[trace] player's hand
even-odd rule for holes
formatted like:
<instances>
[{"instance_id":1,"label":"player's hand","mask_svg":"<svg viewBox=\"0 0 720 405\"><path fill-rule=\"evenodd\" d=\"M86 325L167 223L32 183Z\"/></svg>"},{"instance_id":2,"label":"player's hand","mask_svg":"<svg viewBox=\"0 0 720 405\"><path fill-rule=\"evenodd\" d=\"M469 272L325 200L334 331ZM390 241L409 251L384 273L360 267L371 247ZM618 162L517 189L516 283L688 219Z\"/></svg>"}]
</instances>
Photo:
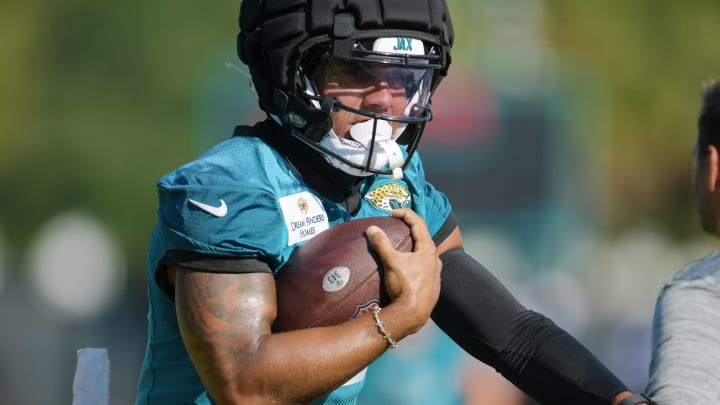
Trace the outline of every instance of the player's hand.
<instances>
[{"instance_id":1,"label":"player's hand","mask_svg":"<svg viewBox=\"0 0 720 405\"><path fill-rule=\"evenodd\" d=\"M384 279L385 287L393 304L402 305L406 311L407 321L412 324L407 326L414 332L426 323L438 299L440 290L440 275L442 264L438 256L436 247L430 235L425 221L418 215L410 209L393 210L393 216L403 219L410 227L414 243L413 252L405 253L399 252L393 248L392 244L382 230L374 226L368 227L367 234L371 245L378 254L385 268Z\"/></svg>"}]
</instances>

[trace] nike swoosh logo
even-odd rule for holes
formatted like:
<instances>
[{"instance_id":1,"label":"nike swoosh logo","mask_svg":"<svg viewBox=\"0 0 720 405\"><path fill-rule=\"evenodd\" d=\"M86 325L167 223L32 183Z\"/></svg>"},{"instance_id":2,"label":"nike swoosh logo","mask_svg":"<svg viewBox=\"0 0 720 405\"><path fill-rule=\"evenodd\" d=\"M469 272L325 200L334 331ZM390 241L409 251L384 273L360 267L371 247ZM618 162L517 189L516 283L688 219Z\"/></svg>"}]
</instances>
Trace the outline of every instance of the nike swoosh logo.
<instances>
[{"instance_id":1,"label":"nike swoosh logo","mask_svg":"<svg viewBox=\"0 0 720 405\"><path fill-rule=\"evenodd\" d=\"M220 198L220 206L213 206L200 202L196 201L192 199L187 200L195 206L208 213L219 218L224 217L227 213L228 209L226 204L224 200Z\"/></svg>"}]
</instances>

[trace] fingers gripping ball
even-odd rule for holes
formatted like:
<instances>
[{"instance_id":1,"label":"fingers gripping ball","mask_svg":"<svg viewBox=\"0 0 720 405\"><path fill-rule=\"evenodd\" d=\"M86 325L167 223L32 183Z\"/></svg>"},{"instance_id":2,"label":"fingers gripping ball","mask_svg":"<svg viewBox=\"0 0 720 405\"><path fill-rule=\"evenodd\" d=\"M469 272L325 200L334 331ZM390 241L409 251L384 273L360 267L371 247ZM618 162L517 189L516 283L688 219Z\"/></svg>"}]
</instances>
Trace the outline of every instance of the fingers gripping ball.
<instances>
[{"instance_id":1,"label":"fingers gripping ball","mask_svg":"<svg viewBox=\"0 0 720 405\"><path fill-rule=\"evenodd\" d=\"M368 226L375 225L384 231L395 249L401 252L412 252L413 242L409 226L402 220L392 217L370 217L351 221L336 225L322 232L296 250L290 260L279 272L276 280L278 315L272 329L277 332L311 327L335 325L351 319L362 313L371 312L377 305L384 306L389 301L384 287L382 262L372 248L365 233Z\"/></svg>"}]
</instances>

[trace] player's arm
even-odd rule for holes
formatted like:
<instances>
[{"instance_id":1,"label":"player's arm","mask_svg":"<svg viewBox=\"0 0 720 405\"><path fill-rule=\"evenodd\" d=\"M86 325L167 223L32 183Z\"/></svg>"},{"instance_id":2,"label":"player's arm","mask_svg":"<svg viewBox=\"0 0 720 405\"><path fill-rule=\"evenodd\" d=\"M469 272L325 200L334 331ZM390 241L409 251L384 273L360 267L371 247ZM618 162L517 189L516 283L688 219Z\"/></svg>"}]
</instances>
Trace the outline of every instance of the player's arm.
<instances>
[{"instance_id":1,"label":"player's arm","mask_svg":"<svg viewBox=\"0 0 720 405\"><path fill-rule=\"evenodd\" d=\"M220 404L303 403L320 396L338 386L356 374L385 349L385 342L377 333L371 317L364 316L342 325L325 330L318 328L280 334L271 334L271 326L276 314L274 279L269 273L227 274L203 272L179 268L176 277L176 304L178 321L185 345L204 385L215 401Z\"/></svg>"},{"instance_id":2,"label":"player's arm","mask_svg":"<svg viewBox=\"0 0 720 405\"><path fill-rule=\"evenodd\" d=\"M275 334L271 333L271 327L276 315L276 301L274 279L270 273L216 273L177 268L174 278L177 317L185 345L205 387L217 404L267 404L306 403L331 391L355 375L385 351L388 343L379 332L372 316L364 315L337 326L322 328L314 328ZM384 234L376 228L367 230L370 242L384 261L386 272L386 283L392 301L381 313L384 326L393 339L398 340L420 329L427 320L439 293L439 274L441 266L433 243L422 220L410 211L397 214L410 224L416 247L413 253L400 253L394 250Z\"/></svg>"},{"instance_id":3,"label":"player's arm","mask_svg":"<svg viewBox=\"0 0 720 405\"><path fill-rule=\"evenodd\" d=\"M541 315L522 306L502 284L486 269L464 252L462 238L459 227L455 227L437 246L443 265L441 296L432 315L433 320L454 340L469 353L481 361L492 366L516 386L541 403L563 404L568 403L608 405L617 405L632 394L599 360L580 343L550 320ZM645 403L635 401L627 404Z\"/></svg>"}]
</instances>

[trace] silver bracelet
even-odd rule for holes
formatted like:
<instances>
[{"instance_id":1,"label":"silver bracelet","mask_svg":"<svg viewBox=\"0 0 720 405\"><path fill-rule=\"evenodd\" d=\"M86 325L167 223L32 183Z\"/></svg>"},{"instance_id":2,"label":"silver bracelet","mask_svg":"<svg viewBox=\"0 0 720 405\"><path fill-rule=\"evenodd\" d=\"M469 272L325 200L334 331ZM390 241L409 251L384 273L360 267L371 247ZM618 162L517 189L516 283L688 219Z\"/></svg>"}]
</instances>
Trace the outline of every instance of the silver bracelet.
<instances>
[{"instance_id":1,"label":"silver bracelet","mask_svg":"<svg viewBox=\"0 0 720 405\"><path fill-rule=\"evenodd\" d=\"M379 332L387 342L389 347L392 349L396 348L398 345L396 341L392 339L390 335L384 327L382 322L379 317L379 313L381 310L381 306L377 306L373 309L372 313L376 326Z\"/></svg>"}]
</instances>

